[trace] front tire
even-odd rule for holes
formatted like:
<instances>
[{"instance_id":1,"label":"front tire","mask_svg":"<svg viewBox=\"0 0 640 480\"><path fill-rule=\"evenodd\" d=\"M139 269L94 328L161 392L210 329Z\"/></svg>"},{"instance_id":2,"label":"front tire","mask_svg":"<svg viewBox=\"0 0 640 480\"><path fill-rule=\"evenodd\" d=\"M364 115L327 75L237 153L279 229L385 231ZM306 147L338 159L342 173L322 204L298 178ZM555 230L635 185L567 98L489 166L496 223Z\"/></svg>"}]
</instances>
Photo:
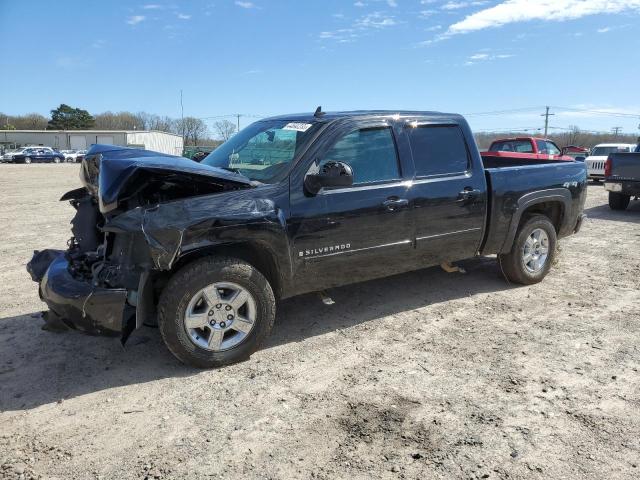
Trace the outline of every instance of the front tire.
<instances>
[{"instance_id":1,"label":"front tire","mask_svg":"<svg viewBox=\"0 0 640 480\"><path fill-rule=\"evenodd\" d=\"M630 196L615 192L609 192L609 196L608 201L609 205L612 210L625 210L628 206L630 202L631 197Z\"/></svg>"},{"instance_id":2,"label":"front tire","mask_svg":"<svg viewBox=\"0 0 640 480\"><path fill-rule=\"evenodd\" d=\"M511 252L499 255L499 261L508 280L518 284L528 285L540 282L548 274L555 256L557 240L556 230L549 218L543 215L536 215L528 218L518 229Z\"/></svg>"},{"instance_id":3,"label":"front tire","mask_svg":"<svg viewBox=\"0 0 640 480\"><path fill-rule=\"evenodd\" d=\"M164 342L173 355L185 364L201 368L213 368L238 362L246 359L259 348L273 327L276 309L273 291L265 277L251 265L241 260L227 257L208 257L188 264L174 274L164 289L159 302L159 326Z\"/></svg>"},{"instance_id":4,"label":"front tire","mask_svg":"<svg viewBox=\"0 0 640 480\"><path fill-rule=\"evenodd\" d=\"M31 160L32 161L30 157L25 157L24 162L26 164L31 164Z\"/></svg>"}]
</instances>

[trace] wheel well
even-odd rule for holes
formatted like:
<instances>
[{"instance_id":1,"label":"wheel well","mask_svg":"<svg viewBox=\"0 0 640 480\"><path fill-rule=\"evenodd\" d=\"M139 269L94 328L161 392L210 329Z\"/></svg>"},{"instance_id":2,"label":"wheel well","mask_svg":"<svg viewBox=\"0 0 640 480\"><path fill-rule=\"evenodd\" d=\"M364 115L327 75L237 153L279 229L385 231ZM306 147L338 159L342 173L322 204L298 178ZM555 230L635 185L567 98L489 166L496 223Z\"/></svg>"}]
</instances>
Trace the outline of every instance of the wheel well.
<instances>
[{"instance_id":1,"label":"wheel well","mask_svg":"<svg viewBox=\"0 0 640 480\"><path fill-rule=\"evenodd\" d=\"M215 255L232 257L245 261L250 264L263 274L273 289L276 298L279 298L281 293L281 283L275 258L273 254L267 249L258 245L249 242L243 243L226 244L202 248L189 252L181 257L172 269L171 274L192 261L208 256Z\"/></svg>"},{"instance_id":2,"label":"wheel well","mask_svg":"<svg viewBox=\"0 0 640 480\"><path fill-rule=\"evenodd\" d=\"M558 232L559 234L564 214L564 207L561 202L553 201L543 202L535 204L525 209L520 219L518 228L533 215L540 214L548 217L551 222L554 226L557 234Z\"/></svg>"}]
</instances>

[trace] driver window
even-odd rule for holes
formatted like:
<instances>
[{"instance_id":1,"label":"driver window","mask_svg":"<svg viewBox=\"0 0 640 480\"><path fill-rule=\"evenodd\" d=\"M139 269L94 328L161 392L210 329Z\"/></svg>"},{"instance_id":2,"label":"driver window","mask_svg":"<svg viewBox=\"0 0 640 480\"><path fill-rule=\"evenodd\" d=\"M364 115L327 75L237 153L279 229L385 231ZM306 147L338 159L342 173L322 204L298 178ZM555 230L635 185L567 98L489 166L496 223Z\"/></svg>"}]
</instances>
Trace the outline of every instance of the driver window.
<instances>
[{"instance_id":1,"label":"driver window","mask_svg":"<svg viewBox=\"0 0 640 480\"><path fill-rule=\"evenodd\" d=\"M373 128L359 129L344 136L325 154L319 166L331 161L347 163L352 169L354 177L354 185L395 180L400 179L400 174L396 150L392 132L390 127L379 127Z\"/></svg>"}]
</instances>

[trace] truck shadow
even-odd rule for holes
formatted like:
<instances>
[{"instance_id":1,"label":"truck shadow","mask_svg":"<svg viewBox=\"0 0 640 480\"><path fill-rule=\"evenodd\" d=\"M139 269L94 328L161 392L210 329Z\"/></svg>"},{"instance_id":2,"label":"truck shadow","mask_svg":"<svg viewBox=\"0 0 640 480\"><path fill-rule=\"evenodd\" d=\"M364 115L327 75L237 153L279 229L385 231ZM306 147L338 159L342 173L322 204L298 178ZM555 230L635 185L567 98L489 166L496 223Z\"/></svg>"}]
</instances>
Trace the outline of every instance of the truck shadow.
<instances>
[{"instance_id":1,"label":"truck shadow","mask_svg":"<svg viewBox=\"0 0 640 480\"><path fill-rule=\"evenodd\" d=\"M203 372L182 365L166 350L157 329L145 328L133 334L124 349L116 339L89 337L76 332L57 334L41 331L42 322L37 313L0 319L0 412L30 409L87 394L126 385L140 384L168 377L191 377ZM325 306L317 295L307 295L280 302L277 321L272 335L263 349L267 349L360 324L386 316L485 292L493 292L514 288L502 278L494 258L478 258L459 263L469 272L465 275L457 273L448 274L436 267L335 289L329 292L337 305Z\"/></svg>"},{"instance_id":2,"label":"truck shadow","mask_svg":"<svg viewBox=\"0 0 640 480\"><path fill-rule=\"evenodd\" d=\"M611 210L607 204L593 207L584 210L584 213L587 214L588 218L595 219L638 224L640 221L640 200L636 201L632 200L626 210L620 211Z\"/></svg>"}]
</instances>

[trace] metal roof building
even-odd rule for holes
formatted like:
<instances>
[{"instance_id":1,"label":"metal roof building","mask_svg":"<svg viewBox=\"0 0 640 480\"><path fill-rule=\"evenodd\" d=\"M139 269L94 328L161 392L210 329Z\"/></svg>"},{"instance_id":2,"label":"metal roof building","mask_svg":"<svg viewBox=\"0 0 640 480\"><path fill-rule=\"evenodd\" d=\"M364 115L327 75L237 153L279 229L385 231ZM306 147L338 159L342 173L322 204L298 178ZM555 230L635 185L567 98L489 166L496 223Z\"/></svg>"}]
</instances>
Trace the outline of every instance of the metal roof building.
<instances>
[{"instance_id":1,"label":"metal roof building","mask_svg":"<svg viewBox=\"0 0 640 480\"><path fill-rule=\"evenodd\" d=\"M20 147L32 145L47 146L60 150L84 150L95 144L106 144L142 148L172 155L182 155L183 147L183 138L179 135L158 131L118 130L0 130L0 144L5 150Z\"/></svg>"}]
</instances>

